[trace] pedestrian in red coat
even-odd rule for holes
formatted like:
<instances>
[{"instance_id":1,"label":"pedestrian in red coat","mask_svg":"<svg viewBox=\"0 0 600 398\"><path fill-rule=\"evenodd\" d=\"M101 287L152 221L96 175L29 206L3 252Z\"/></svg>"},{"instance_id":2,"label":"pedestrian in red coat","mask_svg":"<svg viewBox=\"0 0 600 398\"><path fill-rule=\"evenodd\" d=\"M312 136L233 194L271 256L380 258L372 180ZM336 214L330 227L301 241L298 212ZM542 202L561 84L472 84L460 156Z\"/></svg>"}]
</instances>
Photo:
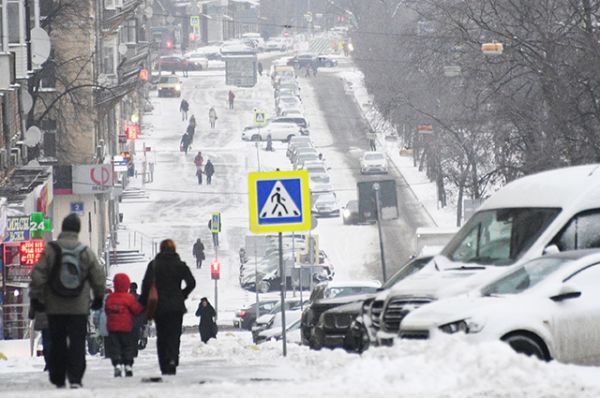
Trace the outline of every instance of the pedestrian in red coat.
<instances>
[{"instance_id":1,"label":"pedestrian in red coat","mask_svg":"<svg viewBox=\"0 0 600 398\"><path fill-rule=\"evenodd\" d=\"M111 293L106 300L105 309L107 316L107 328L109 332L110 357L114 368L114 377L120 377L124 373L127 378L133 376L132 367L137 343L133 329L134 324L133 317L142 313L144 308L129 291L130 285L130 279L125 273L119 273L114 276L113 284L115 293Z\"/></svg>"}]
</instances>

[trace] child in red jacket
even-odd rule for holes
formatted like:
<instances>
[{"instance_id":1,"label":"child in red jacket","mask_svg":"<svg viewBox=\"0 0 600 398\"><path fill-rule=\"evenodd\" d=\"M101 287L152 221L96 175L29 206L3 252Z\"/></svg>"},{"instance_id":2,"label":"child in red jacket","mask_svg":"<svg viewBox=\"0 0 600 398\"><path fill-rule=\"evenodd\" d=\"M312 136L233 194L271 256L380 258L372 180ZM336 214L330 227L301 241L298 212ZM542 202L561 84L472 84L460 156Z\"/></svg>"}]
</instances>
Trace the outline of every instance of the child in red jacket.
<instances>
[{"instance_id":1,"label":"child in red jacket","mask_svg":"<svg viewBox=\"0 0 600 398\"><path fill-rule=\"evenodd\" d=\"M129 277L123 273L119 273L114 276L114 293L111 293L106 300L105 309L107 316L107 327L109 334L109 355L113 364L115 377L121 377L123 368L126 377L133 376L132 368L137 342L134 337L136 334L132 333L133 327L133 316L138 315L143 312L144 308L137 301L133 295L129 293L130 283Z\"/></svg>"}]
</instances>

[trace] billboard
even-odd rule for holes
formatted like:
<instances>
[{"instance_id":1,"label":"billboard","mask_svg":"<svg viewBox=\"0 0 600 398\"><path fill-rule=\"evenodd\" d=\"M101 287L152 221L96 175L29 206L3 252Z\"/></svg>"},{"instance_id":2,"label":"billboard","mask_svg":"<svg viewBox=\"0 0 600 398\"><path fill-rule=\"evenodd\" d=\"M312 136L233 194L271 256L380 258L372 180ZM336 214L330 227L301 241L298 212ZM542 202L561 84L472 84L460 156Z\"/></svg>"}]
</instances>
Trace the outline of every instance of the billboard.
<instances>
[{"instance_id":1,"label":"billboard","mask_svg":"<svg viewBox=\"0 0 600 398\"><path fill-rule=\"evenodd\" d=\"M74 194L97 194L106 193L110 191L113 185L114 177L111 164L98 164L94 165L72 165L72 189Z\"/></svg>"}]
</instances>

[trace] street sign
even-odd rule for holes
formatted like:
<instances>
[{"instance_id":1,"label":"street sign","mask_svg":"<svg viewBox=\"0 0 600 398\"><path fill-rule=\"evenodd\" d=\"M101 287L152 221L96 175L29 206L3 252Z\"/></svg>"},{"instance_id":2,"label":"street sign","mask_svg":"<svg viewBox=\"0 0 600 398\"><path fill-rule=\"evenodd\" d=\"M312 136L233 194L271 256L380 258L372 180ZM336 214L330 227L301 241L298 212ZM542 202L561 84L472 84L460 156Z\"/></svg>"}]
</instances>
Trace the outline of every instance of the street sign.
<instances>
[{"instance_id":1,"label":"street sign","mask_svg":"<svg viewBox=\"0 0 600 398\"><path fill-rule=\"evenodd\" d=\"M308 179L308 173L305 169L295 171L259 172L248 173L250 217L250 230L254 233L261 233L307 231L311 229L310 198Z\"/></svg>"},{"instance_id":2,"label":"street sign","mask_svg":"<svg viewBox=\"0 0 600 398\"><path fill-rule=\"evenodd\" d=\"M213 212L212 216L211 217L210 228L212 233L217 233L221 232L221 216L220 212Z\"/></svg>"},{"instance_id":3,"label":"street sign","mask_svg":"<svg viewBox=\"0 0 600 398\"><path fill-rule=\"evenodd\" d=\"M70 212L78 215L81 216L84 214L84 202L70 202Z\"/></svg>"},{"instance_id":4,"label":"street sign","mask_svg":"<svg viewBox=\"0 0 600 398\"><path fill-rule=\"evenodd\" d=\"M117 172L126 172L128 169L128 160L123 157L124 156L118 155L114 155L113 158L113 163L114 171Z\"/></svg>"},{"instance_id":5,"label":"street sign","mask_svg":"<svg viewBox=\"0 0 600 398\"><path fill-rule=\"evenodd\" d=\"M200 28L200 16L194 15L195 16L190 16L190 26L198 28Z\"/></svg>"},{"instance_id":6,"label":"street sign","mask_svg":"<svg viewBox=\"0 0 600 398\"><path fill-rule=\"evenodd\" d=\"M258 125L265 125L267 122L266 112L261 110L255 110L254 113L254 123Z\"/></svg>"},{"instance_id":7,"label":"street sign","mask_svg":"<svg viewBox=\"0 0 600 398\"><path fill-rule=\"evenodd\" d=\"M30 223L29 225L30 229L31 239L43 239L45 233L49 233L52 232L52 224L50 219L44 218L44 214L41 212L33 212L30 217Z\"/></svg>"}]
</instances>

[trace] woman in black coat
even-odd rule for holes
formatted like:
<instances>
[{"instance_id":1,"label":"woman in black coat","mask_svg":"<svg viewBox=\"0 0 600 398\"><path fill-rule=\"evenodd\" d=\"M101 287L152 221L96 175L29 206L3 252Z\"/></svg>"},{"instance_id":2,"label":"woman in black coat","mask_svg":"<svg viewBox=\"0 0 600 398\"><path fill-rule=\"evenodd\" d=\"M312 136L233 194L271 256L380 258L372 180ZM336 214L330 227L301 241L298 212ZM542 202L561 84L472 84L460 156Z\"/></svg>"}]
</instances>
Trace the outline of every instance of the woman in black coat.
<instances>
[{"instance_id":1,"label":"woman in black coat","mask_svg":"<svg viewBox=\"0 0 600 398\"><path fill-rule=\"evenodd\" d=\"M200 318L199 327L199 331L201 339L205 344L211 338L216 338L217 330L215 319L216 315L216 311L204 296L201 300L195 315Z\"/></svg>"},{"instance_id":2,"label":"woman in black coat","mask_svg":"<svg viewBox=\"0 0 600 398\"><path fill-rule=\"evenodd\" d=\"M142 284L142 290L139 300L146 307L150 288L154 282L158 295L158 300L155 315L157 342L157 352L161 374L174 375L179 362L179 353L183 316L186 311L185 302L191 292L195 288L196 282L189 268L180 258L176 251L175 243L168 238L160 243L160 251L154 259L148 265ZM186 288L180 288L183 280Z\"/></svg>"}]
</instances>

